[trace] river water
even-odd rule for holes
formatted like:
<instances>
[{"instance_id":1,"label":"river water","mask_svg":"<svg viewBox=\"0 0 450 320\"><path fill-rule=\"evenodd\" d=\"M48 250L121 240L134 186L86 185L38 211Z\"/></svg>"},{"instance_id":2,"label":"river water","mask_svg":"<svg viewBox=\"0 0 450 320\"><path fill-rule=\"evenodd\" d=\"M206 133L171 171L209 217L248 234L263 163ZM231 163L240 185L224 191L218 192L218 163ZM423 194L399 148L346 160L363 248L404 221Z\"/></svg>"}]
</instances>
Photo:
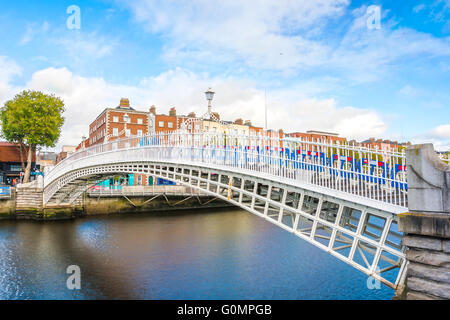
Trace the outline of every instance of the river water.
<instances>
[{"instance_id":1,"label":"river water","mask_svg":"<svg viewBox=\"0 0 450 320\"><path fill-rule=\"evenodd\" d=\"M127 215L83 218L71 221L46 222L16 221L0 221L0 299L391 299L395 292L382 284L380 288L368 289L366 275L286 231L247 212L238 210L223 210L216 212L205 211L177 213ZM78 265L81 271L81 290L68 290L66 284L67 277L66 270L69 265Z\"/></svg>"}]
</instances>

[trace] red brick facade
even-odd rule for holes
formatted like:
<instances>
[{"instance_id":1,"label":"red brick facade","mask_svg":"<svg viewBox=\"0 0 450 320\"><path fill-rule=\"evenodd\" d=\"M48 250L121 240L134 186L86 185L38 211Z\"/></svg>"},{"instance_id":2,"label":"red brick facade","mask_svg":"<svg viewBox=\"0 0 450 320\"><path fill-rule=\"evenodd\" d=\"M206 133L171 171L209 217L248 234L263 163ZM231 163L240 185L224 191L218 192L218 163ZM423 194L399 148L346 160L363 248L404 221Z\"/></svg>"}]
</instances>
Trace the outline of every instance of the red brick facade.
<instances>
[{"instance_id":1,"label":"red brick facade","mask_svg":"<svg viewBox=\"0 0 450 320\"><path fill-rule=\"evenodd\" d=\"M120 138L123 138L129 136L142 136L148 134L148 129L149 125L148 120L148 112L138 111L130 107L127 99L122 98L120 106L114 109L110 108L105 109L89 126L89 137L85 142L84 148L103 143L106 138L110 141ZM81 148L83 146L80 144L77 149Z\"/></svg>"},{"instance_id":2,"label":"red brick facade","mask_svg":"<svg viewBox=\"0 0 450 320\"><path fill-rule=\"evenodd\" d=\"M317 142L322 142L332 144L336 144L337 142L341 143L347 141L347 139L345 138L339 137L335 134L331 134L325 133L322 134L318 132L316 133L310 132L304 133L298 132L294 132L296 133L290 133L289 135L290 137L301 138L308 141Z\"/></svg>"},{"instance_id":3,"label":"red brick facade","mask_svg":"<svg viewBox=\"0 0 450 320\"><path fill-rule=\"evenodd\" d=\"M169 115L157 114L155 117L155 131L156 133L165 132L170 132L176 130L178 124L176 115Z\"/></svg>"}]
</instances>

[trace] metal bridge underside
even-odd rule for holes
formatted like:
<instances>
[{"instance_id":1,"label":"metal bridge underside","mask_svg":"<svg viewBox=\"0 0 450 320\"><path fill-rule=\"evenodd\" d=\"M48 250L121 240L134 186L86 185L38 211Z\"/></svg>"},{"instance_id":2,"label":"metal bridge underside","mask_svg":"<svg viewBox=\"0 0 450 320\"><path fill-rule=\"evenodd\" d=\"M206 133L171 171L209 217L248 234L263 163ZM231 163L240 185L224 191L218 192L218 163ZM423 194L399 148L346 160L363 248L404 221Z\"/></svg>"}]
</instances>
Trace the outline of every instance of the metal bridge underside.
<instances>
[{"instance_id":1,"label":"metal bridge underside","mask_svg":"<svg viewBox=\"0 0 450 320\"><path fill-rule=\"evenodd\" d=\"M197 189L238 206L290 232L351 265L361 271L395 290L404 283L405 257L401 243L402 234L397 231L397 214L359 203L330 194L321 193L307 187L301 187L246 173L245 174L203 166L160 162L134 162L102 165L79 169L67 173L46 186L44 193L44 204L74 203L87 189L111 177L132 174L144 174L151 175Z\"/></svg>"}]
</instances>

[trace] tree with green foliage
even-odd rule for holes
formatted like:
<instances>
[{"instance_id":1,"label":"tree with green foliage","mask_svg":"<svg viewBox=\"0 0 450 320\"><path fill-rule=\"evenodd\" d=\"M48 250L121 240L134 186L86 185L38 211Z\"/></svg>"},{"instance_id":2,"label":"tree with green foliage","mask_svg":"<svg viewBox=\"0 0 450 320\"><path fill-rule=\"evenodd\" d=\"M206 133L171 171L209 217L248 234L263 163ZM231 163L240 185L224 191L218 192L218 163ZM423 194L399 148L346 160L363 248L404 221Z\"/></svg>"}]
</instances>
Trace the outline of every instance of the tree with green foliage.
<instances>
[{"instance_id":1,"label":"tree with green foliage","mask_svg":"<svg viewBox=\"0 0 450 320\"><path fill-rule=\"evenodd\" d=\"M63 100L53 95L48 95L38 91L27 90L16 95L13 99L6 102L0 110L0 114L1 136L11 143L19 144L22 165L22 169L25 171L23 183L29 182L31 170L32 157L38 147L54 147L60 136L61 130L64 120L62 114L65 110L65 108ZM23 155L26 154L26 167L24 164Z\"/></svg>"}]
</instances>

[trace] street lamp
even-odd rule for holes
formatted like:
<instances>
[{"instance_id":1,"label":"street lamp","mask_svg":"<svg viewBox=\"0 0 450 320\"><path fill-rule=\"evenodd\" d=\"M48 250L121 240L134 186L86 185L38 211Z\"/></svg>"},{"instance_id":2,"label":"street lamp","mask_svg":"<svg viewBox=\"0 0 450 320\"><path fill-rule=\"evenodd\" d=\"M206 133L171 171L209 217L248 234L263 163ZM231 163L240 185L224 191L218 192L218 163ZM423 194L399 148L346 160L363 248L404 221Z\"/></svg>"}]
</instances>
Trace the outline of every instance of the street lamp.
<instances>
[{"instance_id":1,"label":"street lamp","mask_svg":"<svg viewBox=\"0 0 450 320\"><path fill-rule=\"evenodd\" d=\"M215 93L210 87L205 93L207 101L208 101L208 114L212 115L211 114L211 107L212 109L211 103L213 99Z\"/></svg>"}]
</instances>

